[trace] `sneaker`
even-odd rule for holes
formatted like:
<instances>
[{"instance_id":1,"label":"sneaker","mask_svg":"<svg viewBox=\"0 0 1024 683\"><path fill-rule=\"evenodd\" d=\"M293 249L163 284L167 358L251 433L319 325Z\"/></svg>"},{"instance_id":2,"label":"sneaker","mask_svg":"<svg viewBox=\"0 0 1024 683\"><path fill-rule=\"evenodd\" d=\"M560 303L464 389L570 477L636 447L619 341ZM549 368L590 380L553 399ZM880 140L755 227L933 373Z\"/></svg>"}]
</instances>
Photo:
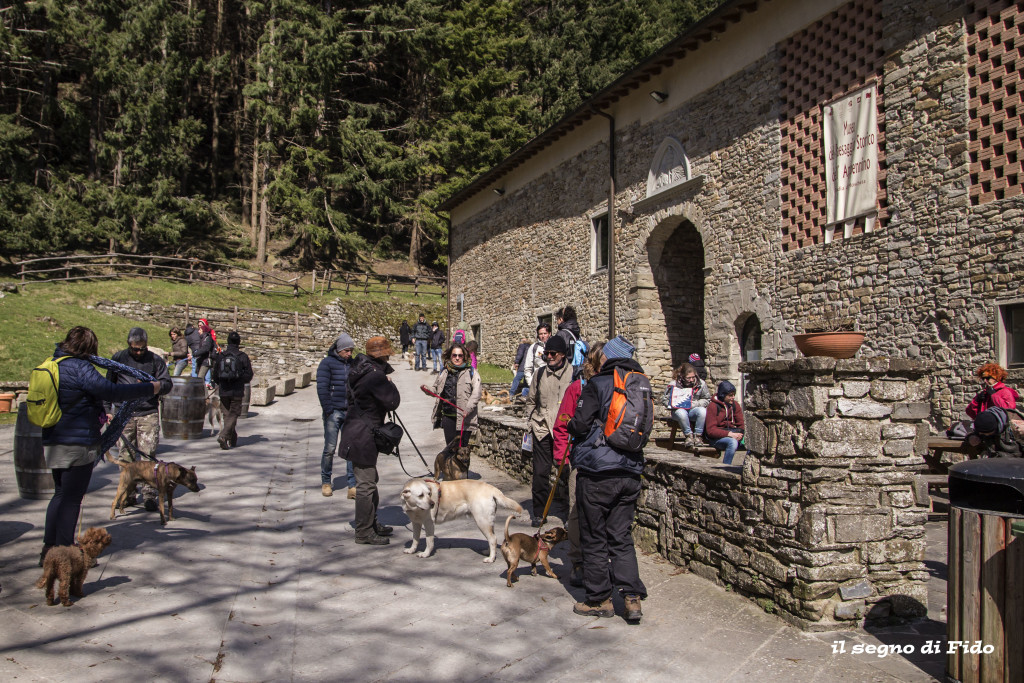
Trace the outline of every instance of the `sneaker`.
<instances>
[{"instance_id":1,"label":"sneaker","mask_svg":"<svg viewBox=\"0 0 1024 683\"><path fill-rule=\"evenodd\" d=\"M614 609L610 598L599 603L589 602L591 601L577 602L573 609L574 613L585 616L593 616L609 618L614 616Z\"/></svg>"},{"instance_id":2,"label":"sneaker","mask_svg":"<svg viewBox=\"0 0 1024 683\"><path fill-rule=\"evenodd\" d=\"M374 531L377 535L386 537L392 535L394 529L390 526L384 525L378 522L374 522Z\"/></svg>"},{"instance_id":3,"label":"sneaker","mask_svg":"<svg viewBox=\"0 0 1024 683\"><path fill-rule=\"evenodd\" d=\"M329 497L333 496L333 489L330 483L323 483L321 489L322 495L325 497Z\"/></svg>"},{"instance_id":4,"label":"sneaker","mask_svg":"<svg viewBox=\"0 0 1024 683\"><path fill-rule=\"evenodd\" d=\"M583 567L579 563L573 566L571 571L569 581L571 586L576 587L581 587L584 585L583 576Z\"/></svg>"},{"instance_id":5,"label":"sneaker","mask_svg":"<svg viewBox=\"0 0 1024 683\"><path fill-rule=\"evenodd\" d=\"M386 545L390 543L390 539L375 533L371 533L370 535L363 537L356 536L355 543L359 544L380 545Z\"/></svg>"},{"instance_id":6,"label":"sneaker","mask_svg":"<svg viewBox=\"0 0 1024 683\"><path fill-rule=\"evenodd\" d=\"M218 442L222 450L228 450L230 447L227 441L218 438Z\"/></svg>"},{"instance_id":7,"label":"sneaker","mask_svg":"<svg viewBox=\"0 0 1024 683\"><path fill-rule=\"evenodd\" d=\"M158 506L156 500L152 498L148 498L144 500L144 507L146 511L154 512L158 510Z\"/></svg>"},{"instance_id":8,"label":"sneaker","mask_svg":"<svg viewBox=\"0 0 1024 683\"><path fill-rule=\"evenodd\" d=\"M639 595L632 594L624 595L625 610L626 612L625 617L626 621L634 622L638 622L642 619L641 598Z\"/></svg>"},{"instance_id":9,"label":"sneaker","mask_svg":"<svg viewBox=\"0 0 1024 683\"><path fill-rule=\"evenodd\" d=\"M688 448L692 448L696 446L695 438L693 433L689 433L684 436L684 446Z\"/></svg>"},{"instance_id":10,"label":"sneaker","mask_svg":"<svg viewBox=\"0 0 1024 683\"><path fill-rule=\"evenodd\" d=\"M349 487L347 491L347 498L352 500L356 499L356 488L354 487Z\"/></svg>"},{"instance_id":11,"label":"sneaker","mask_svg":"<svg viewBox=\"0 0 1024 683\"><path fill-rule=\"evenodd\" d=\"M531 526L535 528L539 528L546 522L546 518L536 517L531 517Z\"/></svg>"}]
</instances>

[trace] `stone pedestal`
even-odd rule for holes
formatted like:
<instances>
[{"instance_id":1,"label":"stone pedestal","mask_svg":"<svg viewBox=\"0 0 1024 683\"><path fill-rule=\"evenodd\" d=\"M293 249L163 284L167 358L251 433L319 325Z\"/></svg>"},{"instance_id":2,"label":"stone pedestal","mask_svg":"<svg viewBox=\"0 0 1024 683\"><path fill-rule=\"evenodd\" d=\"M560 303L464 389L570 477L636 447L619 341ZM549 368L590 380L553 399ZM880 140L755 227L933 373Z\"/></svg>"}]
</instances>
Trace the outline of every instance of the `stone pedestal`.
<instances>
[{"instance_id":1,"label":"stone pedestal","mask_svg":"<svg viewBox=\"0 0 1024 683\"><path fill-rule=\"evenodd\" d=\"M276 385L268 386L251 386L250 405L255 406L263 406L268 405L275 399L276 393Z\"/></svg>"},{"instance_id":2,"label":"stone pedestal","mask_svg":"<svg viewBox=\"0 0 1024 683\"><path fill-rule=\"evenodd\" d=\"M288 378L283 378L277 381L275 385L277 389L277 395L282 396L287 396L294 392L296 383L295 377L286 377Z\"/></svg>"},{"instance_id":3,"label":"stone pedestal","mask_svg":"<svg viewBox=\"0 0 1024 683\"><path fill-rule=\"evenodd\" d=\"M294 376L295 388L299 389L307 387L311 383L312 377L312 371L307 370L298 373Z\"/></svg>"}]
</instances>

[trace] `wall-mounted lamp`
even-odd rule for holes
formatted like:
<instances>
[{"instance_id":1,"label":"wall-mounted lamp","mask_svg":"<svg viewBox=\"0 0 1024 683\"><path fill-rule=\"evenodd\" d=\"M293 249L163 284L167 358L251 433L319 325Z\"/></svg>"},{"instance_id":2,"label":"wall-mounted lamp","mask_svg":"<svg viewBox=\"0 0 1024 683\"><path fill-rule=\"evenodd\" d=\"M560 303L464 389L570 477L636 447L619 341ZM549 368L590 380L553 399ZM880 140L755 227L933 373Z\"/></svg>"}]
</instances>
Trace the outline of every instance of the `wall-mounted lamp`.
<instances>
[{"instance_id":1,"label":"wall-mounted lamp","mask_svg":"<svg viewBox=\"0 0 1024 683\"><path fill-rule=\"evenodd\" d=\"M503 188L494 188L494 193L499 196L503 196L505 193L505 189Z\"/></svg>"},{"instance_id":2,"label":"wall-mounted lamp","mask_svg":"<svg viewBox=\"0 0 1024 683\"><path fill-rule=\"evenodd\" d=\"M664 102L668 98L668 93L661 91L651 91L649 94L652 99L659 104Z\"/></svg>"}]
</instances>

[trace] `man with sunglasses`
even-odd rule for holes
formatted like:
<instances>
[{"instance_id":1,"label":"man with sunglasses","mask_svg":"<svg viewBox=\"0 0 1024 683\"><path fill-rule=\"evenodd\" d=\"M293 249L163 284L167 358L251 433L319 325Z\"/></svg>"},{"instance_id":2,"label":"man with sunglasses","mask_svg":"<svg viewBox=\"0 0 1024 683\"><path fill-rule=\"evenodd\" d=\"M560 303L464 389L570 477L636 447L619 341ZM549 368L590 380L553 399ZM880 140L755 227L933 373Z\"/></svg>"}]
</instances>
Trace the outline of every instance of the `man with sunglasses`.
<instances>
[{"instance_id":1,"label":"man with sunglasses","mask_svg":"<svg viewBox=\"0 0 1024 683\"><path fill-rule=\"evenodd\" d=\"M122 434L124 440L143 457L147 456L154 459L159 440L160 426L158 412L160 396L153 396L140 405L125 427ZM128 347L113 355L112 360L150 374L164 386L161 395L171 389L171 381L165 361L148 349L148 334L143 328L135 327L128 332ZM109 368L106 376L109 381L118 384L134 384L141 381L128 374ZM146 484L143 489L144 507L150 511L157 511L157 490ZM132 462L134 458L130 450L119 446L119 459L125 462ZM110 421L118 406L104 402L104 409ZM129 503L133 504L134 492L129 492Z\"/></svg>"},{"instance_id":2,"label":"man with sunglasses","mask_svg":"<svg viewBox=\"0 0 1024 683\"><path fill-rule=\"evenodd\" d=\"M536 371L532 379L526 404L529 410L529 428L532 434L533 475L532 482L532 526L539 527L544 523L543 511L551 489L550 476L553 465L553 431L561 401L573 378L573 369L567 358L567 345L561 336L552 336L546 340L544 351L545 366Z\"/></svg>"}]
</instances>

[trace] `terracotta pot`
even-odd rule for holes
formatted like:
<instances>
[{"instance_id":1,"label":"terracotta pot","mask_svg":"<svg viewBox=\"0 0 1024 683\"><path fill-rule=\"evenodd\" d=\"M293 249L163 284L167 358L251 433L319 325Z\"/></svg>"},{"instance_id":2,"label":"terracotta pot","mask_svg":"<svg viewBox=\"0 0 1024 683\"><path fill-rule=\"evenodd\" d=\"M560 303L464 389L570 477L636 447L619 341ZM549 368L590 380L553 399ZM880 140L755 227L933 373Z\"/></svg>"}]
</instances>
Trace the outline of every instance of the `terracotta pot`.
<instances>
[{"instance_id":1,"label":"terracotta pot","mask_svg":"<svg viewBox=\"0 0 1024 683\"><path fill-rule=\"evenodd\" d=\"M842 331L844 332L828 332L801 334L794 335L794 340L799 350L806 356L824 356L839 359L853 358L862 344L865 337L865 332Z\"/></svg>"},{"instance_id":2,"label":"terracotta pot","mask_svg":"<svg viewBox=\"0 0 1024 683\"><path fill-rule=\"evenodd\" d=\"M0 413L6 413L11 412L13 402L16 396L14 393L2 393L0 396Z\"/></svg>"}]
</instances>

